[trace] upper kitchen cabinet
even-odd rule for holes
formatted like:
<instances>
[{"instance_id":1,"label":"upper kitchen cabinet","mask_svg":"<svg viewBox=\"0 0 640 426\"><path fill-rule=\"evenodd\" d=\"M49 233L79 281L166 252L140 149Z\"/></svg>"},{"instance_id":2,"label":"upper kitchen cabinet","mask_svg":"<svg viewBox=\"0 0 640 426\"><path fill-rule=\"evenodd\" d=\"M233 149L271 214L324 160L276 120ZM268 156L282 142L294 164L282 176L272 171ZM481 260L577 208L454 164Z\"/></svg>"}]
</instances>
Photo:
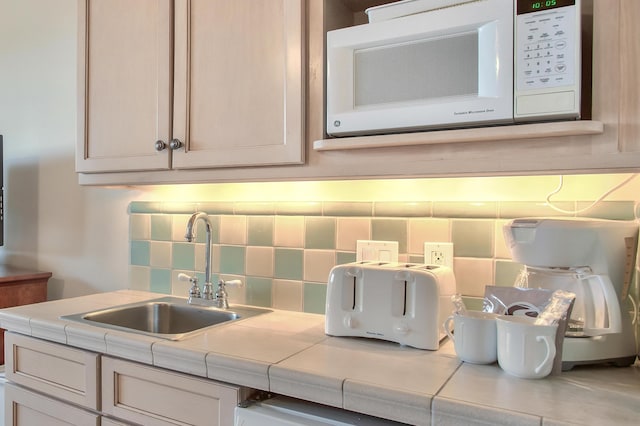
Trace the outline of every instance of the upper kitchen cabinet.
<instances>
[{"instance_id":1,"label":"upper kitchen cabinet","mask_svg":"<svg viewBox=\"0 0 640 426\"><path fill-rule=\"evenodd\" d=\"M172 43L172 2L168 0L149 0L132 2L127 0L79 0L78 5L78 49L78 129L76 159L76 171L81 172L103 172L129 170L166 169L170 167L170 158L165 151L156 152L156 143L160 147L168 144L171 136Z\"/></svg>"},{"instance_id":2,"label":"upper kitchen cabinet","mask_svg":"<svg viewBox=\"0 0 640 426\"><path fill-rule=\"evenodd\" d=\"M181 170L302 163L304 154L304 29L303 0L269 0L247 1L225 0L149 0L132 2L125 0L80 0L79 5L79 127L76 168L80 174L80 181L93 179L91 174L116 172L116 183L128 171L137 173L133 182L171 180L171 173ZM162 171L164 177L145 175L148 171Z\"/></svg>"},{"instance_id":3,"label":"upper kitchen cabinet","mask_svg":"<svg viewBox=\"0 0 640 426\"><path fill-rule=\"evenodd\" d=\"M640 169L640 83L637 71L640 59L640 2L619 0L599 1L584 0L592 14L583 26L592 34L591 119L569 121L367 136L328 138L326 134L326 83L328 78L325 61L327 31L366 23L365 8L390 2L375 0L289 0L241 1L175 0L174 65L171 137L165 138L154 127L147 131L151 146L158 139L179 139L186 146L173 152L172 170L122 171L115 173L79 173L82 184L125 184L356 178L378 178L548 174L591 172L625 172ZM281 162L271 160L263 151L280 152L289 144L299 144L288 132L303 132L302 138L306 147L303 164L281 164L296 162L301 151ZM104 88L102 98L117 98L109 104L128 120L125 108L143 119L135 99L124 101L119 86ZM117 123L90 133L88 141L89 157L106 154L91 151L91 135L105 139L101 148L122 136L125 127ZM288 67L305 70L304 85L287 80L280 68L285 60ZM150 87L143 96L154 99L147 116L164 119L165 113ZM305 99L305 104L289 116L291 84L304 93L295 99ZM111 152L125 152L129 145L118 139ZM136 48L137 44L124 42L125 37L113 31L106 34L123 40L127 50ZM282 56L289 49L304 63L294 66L293 56ZM154 79L141 72L143 83L152 85ZM303 35L302 40L291 39L291 31ZM113 55L119 58L126 53L119 49ZM266 137L284 131L285 137ZM125 77L138 78L132 69ZM276 56L266 54L267 49L279 52ZM160 34L153 26L145 31ZM100 114L99 119L107 118L110 112ZM271 102L276 91L282 96ZM284 15L278 14L278 7L284 7ZM166 156L152 151L151 157ZM226 59L217 62L218 54ZM160 51L164 43L159 36ZM145 61L160 60L152 56Z\"/></svg>"}]
</instances>

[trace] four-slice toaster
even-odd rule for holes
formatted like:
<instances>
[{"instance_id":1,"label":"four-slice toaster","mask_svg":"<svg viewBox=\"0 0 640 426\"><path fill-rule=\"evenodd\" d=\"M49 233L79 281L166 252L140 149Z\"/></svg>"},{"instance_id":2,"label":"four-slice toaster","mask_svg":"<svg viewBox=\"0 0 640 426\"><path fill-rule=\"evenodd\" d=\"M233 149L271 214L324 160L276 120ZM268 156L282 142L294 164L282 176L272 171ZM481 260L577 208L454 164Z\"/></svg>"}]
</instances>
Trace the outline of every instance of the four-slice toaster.
<instances>
[{"instance_id":1,"label":"four-slice toaster","mask_svg":"<svg viewBox=\"0 0 640 426\"><path fill-rule=\"evenodd\" d=\"M452 310L451 297L456 291L456 284L452 269L444 266L423 264L372 262L357 262L336 266L331 270L328 281L325 330L326 334L334 336L352 336L382 339L422 349L437 350L441 339L445 336L443 323Z\"/></svg>"}]
</instances>

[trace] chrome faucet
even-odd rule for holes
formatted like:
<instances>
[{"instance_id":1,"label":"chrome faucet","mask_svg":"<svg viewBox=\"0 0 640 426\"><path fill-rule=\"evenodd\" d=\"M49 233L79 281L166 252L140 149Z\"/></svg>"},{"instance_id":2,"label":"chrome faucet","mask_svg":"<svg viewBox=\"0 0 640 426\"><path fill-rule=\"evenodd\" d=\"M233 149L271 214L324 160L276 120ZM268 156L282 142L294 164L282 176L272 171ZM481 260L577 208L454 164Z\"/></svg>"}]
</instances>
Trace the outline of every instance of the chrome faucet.
<instances>
[{"instance_id":1,"label":"chrome faucet","mask_svg":"<svg viewBox=\"0 0 640 426\"><path fill-rule=\"evenodd\" d=\"M212 257L211 253L212 237L212 225L207 214L203 212L195 212L190 218L187 224L185 238L188 242L193 242L195 237L194 228L198 220L202 220L205 224L206 230L205 265L205 283L201 295L197 284L197 280L193 279L192 283L193 285L189 293L189 300L191 304L192 299L197 299L201 298L205 300L214 300L214 295L211 280L211 269Z\"/></svg>"}]
</instances>

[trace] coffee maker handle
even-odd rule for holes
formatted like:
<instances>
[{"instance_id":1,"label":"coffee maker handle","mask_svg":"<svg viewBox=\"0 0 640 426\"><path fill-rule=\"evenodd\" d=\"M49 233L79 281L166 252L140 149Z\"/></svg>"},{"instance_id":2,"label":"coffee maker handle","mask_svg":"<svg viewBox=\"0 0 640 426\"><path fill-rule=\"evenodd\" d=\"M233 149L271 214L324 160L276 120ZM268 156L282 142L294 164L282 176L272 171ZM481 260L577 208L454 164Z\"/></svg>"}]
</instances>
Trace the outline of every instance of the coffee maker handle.
<instances>
[{"instance_id":1,"label":"coffee maker handle","mask_svg":"<svg viewBox=\"0 0 640 426\"><path fill-rule=\"evenodd\" d=\"M593 275L585 278L589 281L596 279L603 294L608 314L608 328L599 328L587 327L585 323L584 333L591 336L603 334L618 333L622 331L622 325L620 304L612 283L609 278L601 275Z\"/></svg>"}]
</instances>

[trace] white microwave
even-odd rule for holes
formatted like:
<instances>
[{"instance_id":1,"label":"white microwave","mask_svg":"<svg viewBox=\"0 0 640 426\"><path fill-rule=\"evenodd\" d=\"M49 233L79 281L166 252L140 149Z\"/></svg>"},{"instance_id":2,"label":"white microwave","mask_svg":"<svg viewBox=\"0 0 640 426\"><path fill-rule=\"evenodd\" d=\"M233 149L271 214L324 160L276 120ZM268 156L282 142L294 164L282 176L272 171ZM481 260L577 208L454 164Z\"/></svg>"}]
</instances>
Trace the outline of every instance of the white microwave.
<instances>
[{"instance_id":1,"label":"white microwave","mask_svg":"<svg viewBox=\"0 0 640 426\"><path fill-rule=\"evenodd\" d=\"M437 9L327 32L327 134L334 136L364 135L513 123L517 122L580 119L582 74L581 53L581 14L584 0L448 0L445 8L439 0Z\"/></svg>"}]
</instances>

